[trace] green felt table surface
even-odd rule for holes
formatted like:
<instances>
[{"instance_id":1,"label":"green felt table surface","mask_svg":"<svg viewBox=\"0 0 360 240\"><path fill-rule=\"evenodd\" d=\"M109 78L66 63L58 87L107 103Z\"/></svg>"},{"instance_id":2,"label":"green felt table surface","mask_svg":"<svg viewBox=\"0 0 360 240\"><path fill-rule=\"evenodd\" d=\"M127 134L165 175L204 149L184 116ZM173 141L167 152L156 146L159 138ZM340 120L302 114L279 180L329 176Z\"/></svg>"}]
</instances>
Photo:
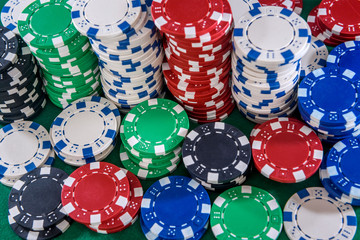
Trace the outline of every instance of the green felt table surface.
<instances>
[{"instance_id":1,"label":"green felt table surface","mask_svg":"<svg viewBox=\"0 0 360 240\"><path fill-rule=\"evenodd\" d=\"M278 201L283 209L286 202L293 194L302 189L308 187L321 186L318 173L307 180L303 182L295 184L282 184L263 177L255 168L244 184L258 187L266 190L272 194ZM134 225L123 231L118 233L107 235L98 234L88 229L84 226L78 223L73 223L67 231L56 239L82 239L86 240L105 239L124 239L141 240L145 238L141 230L139 220ZM12 231L7 221L8 207L8 197L10 188L0 184L0 240L11 239L17 239L17 237ZM62 110L48 102L43 112L33 120L38 123L49 129L51 124L55 118ZM241 116L236 108L231 115L225 122L236 126L248 136L251 130L255 124L247 120ZM105 161L112 163L118 166L122 167L119 157L120 140L110 155ZM304 6L302 16L306 17L312 8L318 4L321 0L304 0ZM62 169L69 174L76 169L64 163L58 158L56 158L54 166ZM172 175L182 175L189 176L183 164L180 164L178 168ZM141 181L145 192L154 181L147 180ZM210 228L202 239L206 240L215 239ZM278 239L284 240L288 239L284 229ZM209 192L212 203L219 193ZM358 227L360 216L360 208L355 208L358 219ZM0 8L5 4L6 0L0 0ZM354 239L360 239L360 231L358 231ZM191 123L191 128L196 127L196 124ZM299 116L298 112L295 116Z\"/></svg>"}]
</instances>

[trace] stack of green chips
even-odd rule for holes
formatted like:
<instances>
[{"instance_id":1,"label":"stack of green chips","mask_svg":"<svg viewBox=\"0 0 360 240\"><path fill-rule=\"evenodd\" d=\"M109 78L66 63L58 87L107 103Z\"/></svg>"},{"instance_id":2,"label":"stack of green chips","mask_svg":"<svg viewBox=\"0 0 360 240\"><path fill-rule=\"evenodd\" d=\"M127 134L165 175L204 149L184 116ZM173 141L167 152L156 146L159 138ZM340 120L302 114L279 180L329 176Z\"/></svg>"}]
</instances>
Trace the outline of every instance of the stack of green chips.
<instances>
[{"instance_id":1,"label":"stack of green chips","mask_svg":"<svg viewBox=\"0 0 360 240\"><path fill-rule=\"evenodd\" d=\"M189 119L184 109L179 104L167 99L151 99L139 104L130 111L125 117L120 128L120 135L122 142L120 150L120 158L124 167L142 179L160 178L174 171L181 159L181 149L182 143L189 130Z\"/></svg>"},{"instance_id":2,"label":"stack of green chips","mask_svg":"<svg viewBox=\"0 0 360 240\"><path fill-rule=\"evenodd\" d=\"M37 0L27 6L19 16L18 25L18 29L21 36L28 45L33 54L36 58L42 70L42 75L47 93L51 101L58 107L64 107L76 100L88 96L97 95L101 92L100 75L97 58L93 52L87 37L83 36L77 31L72 22L71 15L71 9L76 0L51 0L45 2Z\"/></svg>"}]
</instances>

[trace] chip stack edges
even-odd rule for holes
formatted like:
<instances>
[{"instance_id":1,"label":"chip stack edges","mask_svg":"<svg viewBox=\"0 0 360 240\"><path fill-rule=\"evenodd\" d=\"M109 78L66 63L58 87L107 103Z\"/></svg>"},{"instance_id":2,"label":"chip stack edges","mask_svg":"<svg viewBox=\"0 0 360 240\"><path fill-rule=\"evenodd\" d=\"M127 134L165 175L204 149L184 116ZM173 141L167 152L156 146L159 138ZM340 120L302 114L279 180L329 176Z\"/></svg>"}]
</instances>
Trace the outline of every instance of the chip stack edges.
<instances>
[{"instance_id":1,"label":"chip stack edges","mask_svg":"<svg viewBox=\"0 0 360 240\"><path fill-rule=\"evenodd\" d=\"M127 112L138 104L146 100L164 95L163 86L163 80L161 66L164 57L164 53L159 34L152 19L150 10L151 4L151 0L135 0L131 1L123 0L108 0L105 5L103 0L86 0L79 1L73 6L72 13L72 20L75 26L81 34L89 37L91 44L98 58L101 71L101 81L103 90L106 97L111 100L119 107L122 112Z\"/></svg>"},{"instance_id":2,"label":"chip stack edges","mask_svg":"<svg viewBox=\"0 0 360 240\"><path fill-rule=\"evenodd\" d=\"M118 133L121 121L121 117L118 108L110 100L96 96L81 98L74 102L64 109L55 119L50 128L50 137L51 143L58 157L67 164L74 166L81 166L85 164L104 160L112 151L115 147L116 143L116 137Z\"/></svg>"},{"instance_id":3,"label":"chip stack edges","mask_svg":"<svg viewBox=\"0 0 360 240\"><path fill-rule=\"evenodd\" d=\"M31 51L36 58L41 69L43 81L50 100L57 106L63 108L73 101L86 96L97 95L101 92L100 75L97 63L97 59L91 48L87 38L79 34L79 33L71 22L71 8L75 0L53 0L47 1L35 0L26 7L19 16L17 23L19 34L28 45Z\"/></svg>"},{"instance_id":4,"label":"chip stack edges","mask_svg":"<svg viewBox=\"0 0 360 240\"><path fill-rule=\"evenodd\" d=\"M0 122L5 123L10 123L16 121L26 120L34 117L40 113L46 104L46 100L43 85L38 73L38 69L31 53L25 42L8 29L4 27L0 27L0 52L1 50L0 63Z\"/></svg>"},{"instance_id":5,"label":"chip stack edges","mask_svg":"<svg viewBox=\"0 0 360 240\"><path fill-rule=\"evenodd\" d=\"M184 109L178 104L170 100L164 99L152 99L139 104L135 107L125 116L120 129L120 135L122 143L120 150L120 159L125 168L132 172L141 179L150 179L162 177L176 170L181 158L181 145L188 132L189 126L189 119Z\"/></svg>"},{"instance_id":6,"label":"chip stack edges","mask_svg":"<svg viewBox=\"0 0 360 240\"><path fill-rule=\"evenodd\" d=\"M294 118L276 118L256 126L251 133L250 140L252 147L252 153L255 167L265 177L278 182L285 183L296 183L304 181L314 175L319 168L323 157L323 148L320 140L314 131L303 122Z\"/></svg>"},{"instance_id":7,"label":"chip stack edges","mask_svg":"<svg viewBox=\"0 0 360 240\"><path fill-rule=\"evenodd\" d=\"M360 121L359 100L360 75L349 69L340 67L328 67L315 70L306 76L300 84L298 90L298 108L303 120L316 131L320 139L328 143L333 144L343 139L353 136L358 136L360 133L359 125Z\"/></svg>"},{"instance_id":8,"label":"chip stack edges","mask_svg":"<svg viewBox=\"0 0 360 240\"><path fill-rule=\"evenodd\" d=\"M216 198L211 208L210 224L212 232L217 240L226 239L230 236L234 239L253 239L274 240L278 239L283 227L282 215L282 211L280 206L276 199L268 192L262 189L252 186L244 185L232 188L225 191Z\"/></svg>"},{"instance_id":9,"label":"chip stack edges","mask_svg":"<svg viewBox=\"0 0 360 240\"><path fill-rule=\"evenodd\" d=\"M296 89L299 81L301 68L300 60L308 51L311 41L310 30L306 22L298 15L290 10L279 7L269 6L256 8L244 14L242 18L236 23L233 38L234 49L232 57L232 94L237 103L237 107L244 116L250 120L257 123L262 123L272 118L288 116L295 111L297 103Z\"/></svg>"},{"instance_id":10,"label":"chip stack edges","mask_svg":"<svg viewBox=\"0 0 360 240\"><path fill-rule=\"evenodd\" d=\"M194 2L190 0L184 1L178 1L174 0L168 1L153 1L152 6L152 14L156 27L164 34L165 38L163 42L167 61L163 66L164 77L169 90L175 98L186 110L191 120L202 123L220 121L226 119L234 109L234 103L230 91L229 80L231 45L231 39L233 27L233 20L231 7L228 1L219 0L201 1L197 1L197 6L194 8Z\"/></svg>"},{"instance_id":11,"label":"chip stack edges","mask_svg":"<svg viewBox=\"0 0 360 240\"><path fill-rule=\"evenodd\" d=\"M294 12L299 15L301 15L302 10L303 6L303 0L259 0L259 2L261 5L262 6L276 6L280 7L285 8Z\"/></svg>"},{"instance_id":12,"label":"chip stack edges","mask_svg":"<svg viewBox=\"0 0 360 240\"><path fill-rule=\"evenodd\" d=\"M55 238L63 233L69 228L72 221L65 212L61 200L61 192L64 181L68 176L65 172L60 169L52 167L41 167L30 172L20 178L15 184L10 193L8 203L9 212L8 219L11 228L17 236L23 239L46 240Z\"/></svg>"},{"instance_id":13,"label":"chip stack edges","mask_svg":"<svg viewBox=\"0 0 360 240\"><path fill-rule=\"evenodd\" d=\"M210 199L208 194L204 188L194 180L184 176L169 176L159 180L149 187L145 194L141 204L141 216L140 223L143 232L147 240L174 239L181 239L198 240L202 238L208 228L211 205Z\"/></svg>"},{"instance_id":14,"label":"chip stack edges","mask_svg":"<svg viewBox=\"0 0 360 240\"><path fill-rule=\"evenodd\" d=\"M359 40L360 34L360 21L359 17L360 11L360 4L358 1L338 0L324 0L309 13L307 20L312 32L312 35L322 40L326 45L334 47L344 42L348 41Z\"/></svg>"},{"instance_id":15,"label":"chip stack edges","mask_svg":"<svg viewBox=\"0 0 360 240\"><path fill-rule=\"evenodd\" d=\"M61 200L65 212L74 220L83 224L90 229L98 233L107 234L119 232L129 227L137 221L143 195L143 188L138 178L133 174L125 169L120 168L110 163L102 162L95 162L82 166L77 169L65 180L61 195Z\"/></svg>"},{"instance_id":16,"label":"chip stack edges","mask_svg":"<svg viewBox=\"0 0 360 240\"><path fill-rule=\"evenodd\" d=\"M11 187L14 185L17 180L27 173L37 168L44 166L52 166L55 157L55 153L51 146L49 134L45 128L37 123L29 121L21 121L15 123L9 124L0 129L0 181L3 185Z\"/></svg>"},{"instance_id":17,"label":"chip stack edges","mask_svg":"<svg viewBox=\"0 0 360 240\"><path fill-rule=\"evenodd\" d=\"M222 191L241 184L244 182L251 171L250 163L251 157L251 147L248 139L240 130L235 127L225 123L218 122L201 125L190 132L185 139L182 149L183 162L191 177L195 180L203 185L206 189L214 191Z\"/></svg>"}]
</instances>

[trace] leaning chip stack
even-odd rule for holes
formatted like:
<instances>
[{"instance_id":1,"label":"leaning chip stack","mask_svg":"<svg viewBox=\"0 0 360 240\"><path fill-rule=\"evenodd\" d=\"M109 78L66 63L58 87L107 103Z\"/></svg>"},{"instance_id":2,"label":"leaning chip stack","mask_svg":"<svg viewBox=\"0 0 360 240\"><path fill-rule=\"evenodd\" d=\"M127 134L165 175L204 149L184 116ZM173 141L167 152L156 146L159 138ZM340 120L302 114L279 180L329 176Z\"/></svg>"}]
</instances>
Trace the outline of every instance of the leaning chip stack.
<instances>
[{"instance_id":1,"label":"leaning chip stack","mask_svg":"<svg viewBox=\"0 0 360 240\"><path fill-rule=\"evenodd\" d=\"M8 219L11 228L21 239L39 239L43 240L52 239L62 234L69 228L72 221L67 215L63 208L61 200L61 193L64 182L68 175L61 169L50 167L41 167L30 172L20 178L15 184L10 193L8 203L9 212Z\"/></svg>"},{"instance_id":2,"label":"leaning chip stack","mask_svg":"<svg viewBox=\"0 0 360 240\"><path fill-rule=\"evenodd\" d=\"M67 164L74 166L81 166L85 164L104 160L112 151L115 147L116 143L116 137L120 127L121 119L120 114L116 106L110 100L96 96L79 99L64 109L55 119L50 128L50 137L51 143L58 157Z\"/></svg>"},{"instance_id":3,"label":"leaning chip stack","mask_svg":"<svg viewBox=\"0 0 360 240\"><path fill-rule=\"evenodd\" d=\"M199 183L194 180L184 176L169 176L161 179L151 185L144 195L141 205L141 217L140 222L142 230L146 238L150 240L161 239L201 239L207 229L210 215L211 204L209 196L205 189Z\"/></svg>"},{"instance_id":4,"label":"leaning chip stack","mask_svg":"<svg viewBox=\"0 0 360 240\"><path fill-rule=\"evenodd\" d=\"M41 79L39 78L38 69L31 53L25 42L8 29L0 26L0 99L0 122L5 123L10 123L16 121L26 120L34 117L40 113L46 104L45 91Z\"/></svg>"},{"instance_id":5,"label":"leaning chip stack","mask_svg":"<svg viewBox=\"0 0 360 240\"><path fill-rule=\"evenodd\" d=\"M254 164L258 171L264 176L272 180L283 183L296 183L304 181L316 173L321 163L323 156L323 148L320 140L316 133L304 123L296 119L290 118L280 118L270 120L256 127L252 134L251 141Z\"/></svg>"},{"instance_id":6,"label":"leaning chip stack","mask_svg":"<svg viewBox=\"0 0 360 240\"><path fill-rule=\"evenodd\" d=\"M76 0L51 0L47 1L35 0L27 6L19 16L18 25L18 30L20 35L30 48L31 51L36 58L42 71L42 77L50 100L57 106L63 108L73 101L86 96L99 94L101 92L100 75L97 63L97 59L92 50L87 38L79 34L79 33L71 22L71 8Z\"/></svg>"},{"instance_id":7,"label":"leaning chip stack","mask_svg":"<svg viewBox=\"0 0 360 240\"><path fill-rule=\"evenodd\" d=\"M344 0L323 0L320 4L313 9L309 14L307 20L312 32L312 35L322 40L326 45L331 46L336 46L347 41L360 40L360 20L359 16L360 12L360 1Z\"/></svg>"},{"instance_id":8,"label":"leaning chip stack","mask_svg":"<svg viewBox=\"0 0 360 240\"><path fill-rule=\"evenodd\" d=\"M234 50L232 57L232 94L237 103L237 107L246 118L257 123L262 123L272 118L289 116L296 108L297 99L296 90L300 76L300 60L307 53L310 46L311 37L309 28L306 22L298 15L289 10L279 7L269 6L267 7L261 7L251 10L242 17L236 25L233 38ZM296 22L299 24L292 24Z\"/></svg>"},{"instance_id":9,"label":"leaning chip stack","mask_svg":"<svg viewBox=\"0 0 360 240\"><path fill-rule=\"evenodd\" d=\"M191 131L186 137L182 147L182 156L185 167L192 178L203 185L206 189L214 191L221 191L242 184L251 170L250 164L251 156L251 147L247 138L240 130L228 124L220 122L215 122L202 125Z\"/></svg>"},{"instance_id":10,"label":"leaning chip stack","mask_svg":"<svg viewBox=\"0 0 360 240\"><path fill-rule=\"evenodd\" d=\"M72 11L72 20L75 26L81 34L89 37L93 49L99 60L99 64L101 69L101 80L102 86L105 96L111 100L122 110L129 110L138 104L151 98L155 98L163 94L163 80L161 66L164 55L159 33L157 31L151 16L151 1L147 0L108 0L105 5L103 0L84 0L74 5Z\"/></svg>"},{"instance_id":11,"label":"leaning chip stack","mask_svg":"<svg viewBox=\"0 0 360 240\"><path fill-rule=\"evenodd\" d=\"M284 228L287 235L290 240L336 239L341 240L350 239L356 239L355 236L357 228L357 217L355 212L351 205L345 204L336 200L322 187L311 187L299 191L289 198L283 210Z\"/></svg>"},{"instance_id":12,"label":"leaning chip stack","mask_svg":"<svg viewBox=\"0 0 360 240\"><path fill-rule=\"evenodd\" d=\"M62 204L66 213L74 220L83 224L93 231L104 234L120 232L130 226L136 221L140 208L143 195L142 185L135 175L125 169L120 168L110 163L102 162L94 162L83 166L77 169L65 180L61 195Z\"/></svg>"},{"instance_id":13,"label":"leaning chip stack","mask_svg":"<svg viewBox=\"0 0 360 240\"><path fill-rule=\"evenodd\" d=\"M120 128L120 135L122 143L120 150L120 159L124 167L133 173L138 177L142 179L152 179L162 177L174 171L177 167L181 159L181 145L188 132L189 126L189 119L184 109L178 104L170 100L160 99L151 99L139 104L135 107L126 115Z\"/></svg>"},{"instance_id":14,"label":"leaning chip stack","mask_svg":"<svg viewBox=\"0 0 360 240\"><path fill-rule=\"evenodd\" d=\"M234 104L231 95L229 83L229 75L230 67L231 39L233 27L233 20L231 6L227 0L205 0L197 1L195 8L192 0L183 1L171 0L167 1L163 0L161 1L153 1L151 9L155 24L165 37L163 44L167 62L163 64L163 70L164 76L168 89L176 99L186 110L191 120L202 123L220 121L228 117L234 108Z\"/></svg>"},{"instance_id":15,"label":"leaning chip stack","mask_svg":"<svg viewBox=\"0 0 360 240\"><path fill-rule=\"evenodd\" d=\"M356 206L360 206L360 178L357 170L360 161L359 154L360 137L351 137L343 140L335 144L324 159L319 172L321 182L330 195L339 201Z\"/></svg>"},{"instance_id":16,"label":"leaning chip stack","mask_svg":"<svg viewBox=\"0 0 360 240\"><path fill-rule=\"evenodd\" d=\"M29 121L21 121L7 125L0 129L0 181L3 185L11 187L14 185L17 180L27 173L37 168L44 166L52 166L55 156L51 145L48 131L42 126L37 123Z\"/></svg>"},{"instance_id":17,"label":"leaning chip stack","mask_svg":"<svg viewBox=\"0 0 360 240\"><path fill-rule=\"evenodd\" d=\"M232 188L220 194L215 200L211 208L210 225L215 238L219 240L228 239L230 235L232 239L253 239L276 240L279 236L281 232L283 224L282 217L282 211L280 205L272 195L265 190L255 187L245 185Z\"/></svg>"},{"instance_id":18,"label":"leaning chip stack","mask_svg":"<svg viewBox=\"0 0 360 240\"><path fill-rule=\"evenodd\" d=\"M360 114L359 107L360 75L349 69L340 67L336 68L330 67L326 67L315 70L306 76L300 84L298 90L298 108L303 120L316 131L320 139L331 144L333 144L347 137L356 136L360 135Z\"/></svg>"}]
</instances>

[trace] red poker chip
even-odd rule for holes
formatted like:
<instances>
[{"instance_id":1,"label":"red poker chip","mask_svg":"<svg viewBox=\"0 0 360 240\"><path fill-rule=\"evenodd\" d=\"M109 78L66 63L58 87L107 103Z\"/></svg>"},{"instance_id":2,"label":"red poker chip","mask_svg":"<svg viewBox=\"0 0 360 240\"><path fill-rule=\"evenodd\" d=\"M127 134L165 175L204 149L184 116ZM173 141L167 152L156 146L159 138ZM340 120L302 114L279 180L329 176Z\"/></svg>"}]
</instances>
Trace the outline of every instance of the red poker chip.
<instances>
[{"instance_id":1,"label":"red poker chip","mask_svg":"<svg viewBox=\"0 0 360 240\"><path fill-rule=\"evenodd\" d=\"M121 169L125 172L130 184L130 198L127 206L122 212L115 216L107 220L102 222L96 229L103 230L110 230L121 229L131 224L138 214L141 206L141 202L143 197L143 189L140 180L132 173L125 169Z\"/></svg>"},{"instance_id":2,"label":"red poker chip","mask_svg":"<svg viewBox=\"0 0 360 240\"><path fill-rule=\"evenodd\" d=\"M226 91L221 97L220 95L221 99L215 101L210 105L212 106L203 107L205 106L193 106L183 105L186 110L193 112L206 112L220 109L221 108L224 106L229 104L229 103L234 101L234 100L231 95L231 91Z\"/></svg>"},{"instance_id":3,"label":"red poker chip","mask_svg":"<svg viewBox=\"0 0 360 240\"><path fill-rule=\"evenodd\" d=\"M233 100L232 102L230 102L226 105L223 106L223 107L216 110L207 111L207 112L192 111L188 111L188 116L193 118L207 120L212 120L218 118L223 115L233 110L235 106Z\"/></svg>"},{"instance_id":4,"label":"red poker chip","mask_svg":"<svg viewBox=\"0 0 360 240\"><path fill-rule=\"evenodd\" d=\"M231 114L235 107L236 106L232 105L233 107L226 113L221 116L218 117L214 119L209 120L196 118L189 117L190 120L196 123L202 124L206 123L215 122L223 121L227 118L228 118L230 114Z\"/></svg>"},{"instance_id":5,"label":"red poker chip","mask_svg":"<svg viewBox=\"0 0 360 240\"><path fill-rule=\"evenodd\" d=\"M323 149L320 140L314 131L308 127L305 124L291 118L286 121L276 121L272 120L264 123L260 126L260 130L253 139L252 146L252 152L255 166L262 175L275 181L286 183L295 183L303 181L310 177L317 172L322 160L323 154Z\"/></svg>"},{"instance_id":6,"label":"red poker chip","mask_svg":"<svg viewBox=\"0 0 360 240\"><path fill-rule=\"evenodd\" d=\"M161 1L155 1L152 3L151 10L154 22L158 29L167 34L182 37L189 39L198 37L214 29L221 19L223 11L223 6L222 1L214 0L184 0L180 1L176 0L163 0Z\"/></svg>"},{"instance_id":7,"label":"red poker chip","mask_svg":"<svg viewBox=\"0 0 360 240\"><path fill-rule=\"evenodd\" d=\"M299 15L301 15L303 8L303 0L295 0L295 3L294 12L298 14Z\"/></svg>"},{"instance_id":8,"label":"red poker chip","mask_svg":"<svg viewBox=\"0 0 360 240\"><path fill-rule=\"evenodd\" d=\"M318 16L321 21L326 27L327 29L331 29L332 32L339 35L349 36L353 36L360 35L360 1L353 1L331 0L324 0L319 4L319 9Z\"/></svg>"},{"instance_id":9,"label":"red poker chip","mask_svg":"<svg viewBox=\"0 0 360 240\"><path fill-rule=\"evenodd\" d=\"M334 34L331 30L327 29L326 25L322 22L320 18L317 15L317 23L319 27L325 36L329 39L333 39L333 40L342 42L347 41L355 41L357 36L352 36L340 35Z\"/></svg>"},{"instance_id":10,"label":"red poker chip","mask_svg":"<svg viewBox=\"0 0 360 240\"><path fill-rule=\"evenodd\" d=\"M263 6L276 6L288 9L292 11L295 9L295 0L259 0L259 3Z\"/></svg>"},{"instance_id":11,"label":"red poker chip","mask_svg":"<svg viewBox=\"0 0 360 240\"><path fill-rule=\"evenodd\" d=\"M67 179L64 184L62 191L61 198L64 209L71 218L80 223L94 225L99 224L110 219L120 213L127 205L129 201L130 191L130 185L125 173L125 172L118 167L110 163L104 162L96 162L84 165L75 170Z\"/></svg>"},{"instance_id":12,"label":"red poker chip","mask_svg":"<svg viewBox=\"0 0 360 240\"><path fill-rule=\"evenodd\" d=\"M130 227L131 226L137 221L138 217L137 215L132 222L125 226L117 228L109 229L105 230L101 230L94 226L89 225L85 225L86 227L95 232L102 234L110 234L120 232Z\"/></svg>"}]
</instances>

